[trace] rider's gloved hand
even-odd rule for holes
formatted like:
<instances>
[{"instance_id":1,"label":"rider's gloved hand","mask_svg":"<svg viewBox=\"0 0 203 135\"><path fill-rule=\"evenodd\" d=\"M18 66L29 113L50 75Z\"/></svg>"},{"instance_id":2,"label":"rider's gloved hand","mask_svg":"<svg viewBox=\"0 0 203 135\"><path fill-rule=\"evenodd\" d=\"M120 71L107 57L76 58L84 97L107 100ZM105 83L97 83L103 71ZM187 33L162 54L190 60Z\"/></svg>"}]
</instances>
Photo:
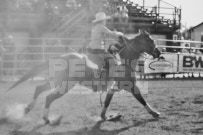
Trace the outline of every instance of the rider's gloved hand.
<instances>
[{"instance_id":1,"label":"rider's gloved hand","mask_svg":"<svg viewBox=\"0 0 203 135\"><path fill-rule=\"evenodd\" d=\"M114 51L118 51L118 47L117 49L114 45L111 45L109 49L114 52Z\"/></svg>"},{"instance_id":2,"label":"rider's gloved hand","mask_svg":"<svg viewBox=\"0 0 203 135\"><path fill-rule=\"evenodd\" d=\"M108 51L111 55L112 54L118 51L118 48L115 47L115 45L110 45L107 50L107 53Z\"/></svg>"},{"instance_id":3,"label":"rider's gloved hand","mask_svg":"<svg viewBox=\"0 0 203 135\"><path fill-rule=\"evenodd\" d=\"M121 32L116 32L118 36L123 36L125 35Z\"/></svg>"}]
</instances>

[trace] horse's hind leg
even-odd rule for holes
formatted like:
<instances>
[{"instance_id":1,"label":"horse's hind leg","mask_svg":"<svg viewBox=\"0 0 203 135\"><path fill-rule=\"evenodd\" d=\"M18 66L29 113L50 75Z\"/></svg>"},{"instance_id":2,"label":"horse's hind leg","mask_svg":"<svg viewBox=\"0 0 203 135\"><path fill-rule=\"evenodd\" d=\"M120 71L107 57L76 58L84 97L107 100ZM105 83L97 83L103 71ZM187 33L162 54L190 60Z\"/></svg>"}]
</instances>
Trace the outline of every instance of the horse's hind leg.
<instances>
[{"instance_id":1,"label":"horse's hind leg","mask_svg":"<svg viewBox=\"0 0 203 135\"><path fill-rule=\"evenodd\" d=\"M107 109L108 108L114 94L114 91L110 90L109 90L106 95L105 102L104 101L104 106L101 113L101 117L104 121L106 118L106 116L105 116Z\"/></svg>"},{"instance_id":2,"label":"horse's hind leg","mask_svg":"<svg viewBox=\"0 0 203 135\"><path fill-rule=\"evenodd\" d=\"M159 117L160 113L155 110L145 101L140 92L140 90L135 84L134 88L135 89L131 91L133 95L145 108L148 112L149 113L154 117L156 118Z\"/></svg>"},{"instance_id":3,"label":"horse's hind leg","mask_svg":"<svg viewBox=\"0 0 203 135\"><path fill-rule=\"evenodd\" d=\"M56 89L56 90L49 94L46 98L45 108L44 111L43 118L47 124L48 122L49 124L49 119L48 119L50 104L51 106L52 102L61 97L67 93L68 89L61 91Z\"/></svg>"},{"instance_id":4,"label":"horse's hind leg","mask_svg":"<svg viewBox=\"0 0 203 135\"><path fill-rule=\"evenodd\" d=\"M31 110L33 109L37 99L40 94L51 89L50 83L46 83L42 85L36 87L33 97L31 101L27 106L25 110L25 113L27 113Z\"/></svg>"},{"instance_id":5,"label":"horse's hind leg","mask_svg":"<svg viewBox=\"0 0 203 135\"><path fill-rule=\"evenodd\" d=\"M113 89L113 88L115 84L115 82L109 82L109 84L107 84L107 92L104 104L104 106L101 113L101 117L104 121L106 118L106 116L105 115L107 110L109 106L115 91L115 89Z\"/></svg>"}]
</instances>

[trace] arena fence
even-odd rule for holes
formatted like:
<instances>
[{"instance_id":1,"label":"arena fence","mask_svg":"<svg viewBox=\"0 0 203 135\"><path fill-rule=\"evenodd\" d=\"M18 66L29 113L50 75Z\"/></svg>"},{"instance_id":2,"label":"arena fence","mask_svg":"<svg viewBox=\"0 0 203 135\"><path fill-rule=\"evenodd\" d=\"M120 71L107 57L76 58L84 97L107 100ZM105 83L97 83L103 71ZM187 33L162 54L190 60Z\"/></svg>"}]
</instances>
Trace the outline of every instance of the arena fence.
<instances>
[{"instance_id":1,"label":"arena fence","mask_svg":"<svg viewBox=\"0 0 203 135\"><path fill-rule=\"evenodd\" d=\"M32 40L36 40L39 42L32 42L37 44L30 45L8 44L4 45L7 51L1 53L0 70L1 80L16 80L28 71L32 67L37 64L41 63L49 59L60 55L69 52L77 51L85 45L86 40L74 38L74 39L61 38L59 39L47 38L31 39ZM168 47L182 50L184 49L189 52L182 52L180 51L177 53L162 52L163 59L155 60L150 59L145 56L140 58L140 59L136 68L135 66L137 77L142 79L159 78L165 75L172 74L172 78L176 77L174 76L182 73L182 77L202 77L203 71L203 54L197 53L197 51L203 50L200 46L202 42L195 41L169 40L162 39L158 39L156 42L159 48L163 50ZM183 46L172 46L160 45L158 41L175 42L183 43ZM46 73L39 76L38 75L38 79L42 79L46 78ZM185 47L185 43L189 43L189 46Z\"/></svg>"},{"instance_id":2,"label":"arena fence","mask_svg":"<svg viewBox=\"0 0 203 135\"><path fill-rule=\"evenodd\" d=\"M163 75L172 74L171 78L195 78L199 78L203 77L203 47L202 49L203 42L196 41L180 40L173 40L159 39L156 41L158 46L162 52L162 58L153 60L147 59L144 62L144 72L143 72L145 75L150 74L159 75ZM157 42L161 41L172 42L172 45L177 45L175 46L171 46L161 45ZM176 49L176 52L174 53L169 52L165 52L166 48L169 48Z\"/></svg>"},{"instance_id":3,"label":"arena fence","mask_svg":"<svg viewBox=\"0 0 203 135\"><path fill-rule=\"evenodd\" d=\"M15 80L17 79L24 74L35 65L36 65L45 61L49 59L60 55L68 52L72 52L74 50L78 51L77 50L82 47L84 43L84 39L78 39L74 38L70 39L60 38L56 39L56 38L34 38L30 39L25 39L32 42L32 45L22 44L18 44L8 43L3 45L6 51L1 51L0 68L0 75L2 80ZM42 77L46 76L45 75L44 73L41 77ZM18 39L12 38L14 39L12 40L20 40Z\"/></svg>"}]
</instances>

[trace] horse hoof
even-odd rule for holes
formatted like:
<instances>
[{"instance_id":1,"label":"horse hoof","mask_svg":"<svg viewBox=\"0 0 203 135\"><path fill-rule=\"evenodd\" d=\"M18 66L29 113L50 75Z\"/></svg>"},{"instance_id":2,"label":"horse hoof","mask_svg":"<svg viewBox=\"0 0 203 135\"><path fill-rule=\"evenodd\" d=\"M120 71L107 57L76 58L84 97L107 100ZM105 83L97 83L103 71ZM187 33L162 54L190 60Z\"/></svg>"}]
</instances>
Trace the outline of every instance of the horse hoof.
<instances>
[{"instance_id":1,"label":"horse hoof","mask_svg":"<svg viewBox=\"0 0 203 135\"><path fill-rule=\"evenodd\" d=\"M63 115L58 115L60 116L53 116L49 118L49 121L50 125L55 126L60 125L60 123L63 117Z\"/></svg>"},{"instance_id":2,"label":"horse hoof","mask_svg":"<svg viewBox=\"0 0 203 135\"><path fill-rule=\"evenodd\" d=\"M25 115L30 112L31 108L30 110L27 106L24 110L24 113Z\"/></svg>"},{"instance_id":3,"label":"horse hoof","mask_svg":"<svg viewBox=\"0 0 203 135\"><path fill-rule=\"evenodd\" d=\"M101 119L104 121L107 119L106 116L102 116L101 114Z\"/></svg>"},{"instance_id":4,"label":"horse hoof","mask_svg":"<svg viewBox=\"0 0 203 135\"><path fill-rule=\"evenodd\" d=\"M119 121L121 119L122 115L118 114L113 114L115 115L110 115L107 119L106 117L106 121Z\"/></svg>"},{"instance_id":5,"label":"horse hoof","mask_svg":"<svg viewBox=\"0 0 203 135\"><path fill-rule=\"evenodd\" d=\"M102 112L101 115L102 120L106 120L106 116L104 115L107 113Z\"/></svg>"},{"instance_id":6,"label":"horse hoof","mask_svg":"<svg viewBox=\"0 0 203 135\"><path fill-rule=\"evenodd\" d=\"M44 123L44 125L46 125L50 123L51 122L47 119L49 118L43 117Z\"/></svg>"},{"instance_id":7,"label":"horse hoof","mask_svg":"<svg viewBox=\"0 0 203 135\"><path fill-rule=\"evenodd\" d=\"M26 105L24 112L24 114L26 114L30 112L32 108L33 108L31 104L27 104L29 105Z\"/></svg>"},{"instance_id":8,"label":"horse hoof","mask_svg":"<svg viewBox=\"0 0 203 135\"><path fill-rule=\"evenodd\" d=\"M150 113L154 118L158 118L159 117L161 113L157 112L150 112Z\"/></svg>"}]
</instances>

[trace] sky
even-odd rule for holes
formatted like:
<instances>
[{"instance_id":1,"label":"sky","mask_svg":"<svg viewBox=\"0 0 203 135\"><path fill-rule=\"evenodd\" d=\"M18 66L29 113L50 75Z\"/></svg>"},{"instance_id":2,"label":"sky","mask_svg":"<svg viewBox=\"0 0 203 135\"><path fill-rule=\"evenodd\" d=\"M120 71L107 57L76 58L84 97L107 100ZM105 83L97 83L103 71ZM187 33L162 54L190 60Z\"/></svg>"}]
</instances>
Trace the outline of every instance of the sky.
<instances>
[{"instance_id":1,"label":"sky","mask_svg":"<svg viewBox=\"0 0 203 135\"><path fill-rule=\"evenodd\" d=\"M186 26L186 27L190 27L195 26L203 22L203 0L164 0L164 1L173 5L180 8L181 6L182 12L182 24ZM158 0L145 0L145 6L153 6L158 5ZM142 5L143 1L144 0L131 0L138 4ZM171 6L164 4L166 3L161 2L161 6L166 7L166 6L169 7Z\"/></svg>"}]
</instances>

